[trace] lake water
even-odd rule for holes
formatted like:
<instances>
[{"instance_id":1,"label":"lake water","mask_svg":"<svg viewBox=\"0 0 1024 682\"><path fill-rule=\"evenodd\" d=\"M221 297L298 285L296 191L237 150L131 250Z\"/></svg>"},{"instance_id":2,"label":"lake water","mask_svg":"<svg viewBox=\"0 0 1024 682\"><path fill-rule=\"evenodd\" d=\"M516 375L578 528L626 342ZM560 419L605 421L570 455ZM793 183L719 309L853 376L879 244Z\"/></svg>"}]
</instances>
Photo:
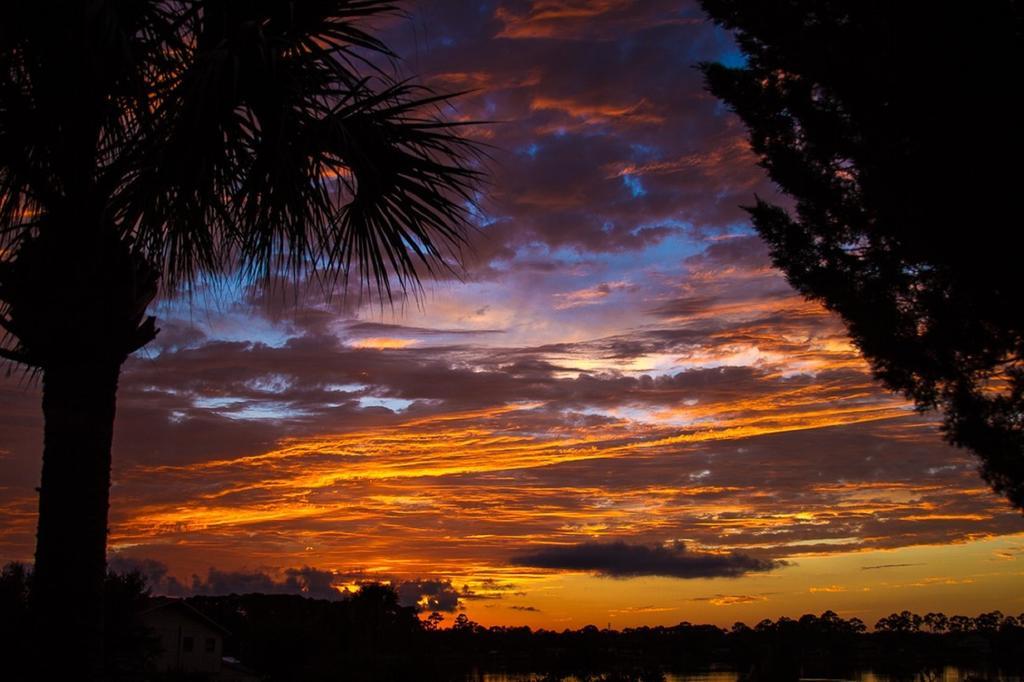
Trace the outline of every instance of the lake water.
<instances>
[{"instance_id":1,"label":"lake water","mask_svg":"<svg viewBox=\"0 0 1024 682\"><path fill-rule=\"evenodd\" d=\"M893 677L869 671L858 673L849 678L839 678L828 682L894 682L965 682L979 680L991 682L1024 682L1019 676L1003 676L951 667L947 667L941 673L934 675L921 674L915 678ZM710 672L679 674L666 673L664 682L739 682L740 676L737 672L718 671ZM518 673L498 673L482 673L468 677L466 682L541 682L543 675ZM575 677L564 678L563 682L580 682ZM816 680L824 682L825 678L804 678L808 680Z\"/></svg>"}]
</instances>

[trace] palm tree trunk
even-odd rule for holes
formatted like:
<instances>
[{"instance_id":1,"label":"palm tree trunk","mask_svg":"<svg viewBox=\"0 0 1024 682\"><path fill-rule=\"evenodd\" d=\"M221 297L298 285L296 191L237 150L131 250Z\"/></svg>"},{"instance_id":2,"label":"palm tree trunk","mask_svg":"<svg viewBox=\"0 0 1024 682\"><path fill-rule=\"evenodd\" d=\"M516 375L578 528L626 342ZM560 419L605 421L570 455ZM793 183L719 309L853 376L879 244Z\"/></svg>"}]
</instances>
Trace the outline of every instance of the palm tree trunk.
<instances>
[{"instance_id":1,"label":"palm tree trunk","mask_svg":"<svg viewBox=\"0 0 1024 682\"><path fill-rule=\"evenodd\" d=\"M98 678L103 662L103 588L106 570L106 546L112 437L120 359L105 359L91 363L84 361L51 364L45 368L43 382L44 446L35 565L32 588L33 604L41 636L37 641L50 650L40 652L43 665L66 673L73 671L78 679Z\"/></svg>"}]
</instances>

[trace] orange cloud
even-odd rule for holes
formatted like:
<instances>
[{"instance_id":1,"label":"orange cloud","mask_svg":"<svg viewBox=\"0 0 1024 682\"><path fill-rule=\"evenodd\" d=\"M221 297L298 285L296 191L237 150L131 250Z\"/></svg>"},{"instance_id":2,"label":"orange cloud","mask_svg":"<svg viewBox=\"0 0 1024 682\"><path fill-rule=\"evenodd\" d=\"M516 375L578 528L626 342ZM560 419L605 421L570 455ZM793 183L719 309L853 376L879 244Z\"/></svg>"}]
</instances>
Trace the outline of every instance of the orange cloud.
<instances>
[{"instance_id":1,"label":"orange cloud","mask_svg":"<svg viewBox=\"0 0 1024 682\"><path fill-rule=\"evenodd\" d=\"M577 120L581 125L592 126L613 123L644 124L656 124L664 121L664 117L653 112L650 102L645 98L628 105L620 105L604 103L587 103L565 98L558 99L543 96L534 97L530 105L532 111L554 110L563 113ZM564 132L568 128L561 124L553 124L540 128L537 132L542 134L557 131Z\"/></svg>"},{"instance_id":2,"label":"orange cloud","mask_svg":"<svg viewBox=\"0 0 1024 682\"><path fill-rule=\"evenodd\" d=\"M516 12L503 5L496 9L495 18L503 22L503 27L496 37L515 39L579 39L592 34L612 36L615 28L622 29L625 25L634 29L643 26L697 23L699 19L646 14L645 0L533 0L526 12Z\"/></svg>"},{"instance_id":3,"label":"orange cloud","mask_svg":"<svg viewBox=\"0 0 1024 682\"><path fill-rule=\"evenodd\" d=\"M395 349L400 349L410 347L416 345L418 341L411 339L391 338L385 337L373 337L354 340L350 344L353 348L382 350Z\"/></svg>"}]
</instances>

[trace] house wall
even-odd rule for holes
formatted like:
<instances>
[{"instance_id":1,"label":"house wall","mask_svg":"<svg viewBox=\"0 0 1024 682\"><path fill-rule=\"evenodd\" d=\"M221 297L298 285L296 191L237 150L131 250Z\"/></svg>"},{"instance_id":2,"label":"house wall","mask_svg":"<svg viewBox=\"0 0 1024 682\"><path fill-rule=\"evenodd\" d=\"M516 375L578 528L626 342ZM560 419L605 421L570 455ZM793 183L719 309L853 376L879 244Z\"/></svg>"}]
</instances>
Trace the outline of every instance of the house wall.
<instances>
[{"instance_id":1,"label":"house wall","mask_svg":"<svg viewBox=\"0 0 1024 682\"><path fill-rule=\"evenodd\" d=\"M159 671L178 671L208 673L216 673L220 671L223 652L223 643L221 634L213 628L173 607L166 607L144 614L143 619L146 625L154 630L159 637L162 652L157 661ZM192 644L191 652L186 650L186 638L191 638ZM207 649L209 640L212 640L212 652Z\"/></svg>"}]
</instances>

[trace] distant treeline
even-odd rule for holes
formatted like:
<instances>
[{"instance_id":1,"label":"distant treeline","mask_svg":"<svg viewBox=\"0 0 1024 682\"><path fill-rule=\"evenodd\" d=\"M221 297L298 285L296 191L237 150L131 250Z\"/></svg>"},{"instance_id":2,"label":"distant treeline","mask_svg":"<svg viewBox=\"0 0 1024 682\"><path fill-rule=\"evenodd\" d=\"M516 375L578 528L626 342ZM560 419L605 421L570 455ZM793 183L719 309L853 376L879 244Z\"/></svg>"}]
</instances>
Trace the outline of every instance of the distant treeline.
<instances>
[{"instance_id":1,"label":"distant treeline","mask_svg":"<svg viewBox=\"0 0 1024 682\"><path fill-rule=\"evenodd\" d=\"M422 621L414 608L400 605L396 592L386 585L367 584L348 598L336 601L310 599L295 595L192 596L185 601L229 630L224 652L262 674L268 682L299 680L466 680L476 671L533 673L538 680L578 679L608 682L662 680L664 673L716 669L736 670L751 680L794 680L800 677L841 677L865 669L910 678L948 666L1018 675L1024 670L1024 616L1006 616L997 611L973 617L929 613L922 616L905 611L879 620L871 633L860 619L843 619L833 612L763 621L751 627L739 622L728 629L684 622L677 625L608 630L590 626L558 632L526 627L482 626L460 613L448 624L439 614ZM106 590L107 658L112 680L164 680L145 671L155 652L153 639L135 617L150 601L144 579L137 574L109 574ZM61 642L33 642L28 628L31 574L20 565L9 564L0 573L0 657L7 671L30 671L30 652L40 646L59 653Z\"/></svg>"}]
</instances>

